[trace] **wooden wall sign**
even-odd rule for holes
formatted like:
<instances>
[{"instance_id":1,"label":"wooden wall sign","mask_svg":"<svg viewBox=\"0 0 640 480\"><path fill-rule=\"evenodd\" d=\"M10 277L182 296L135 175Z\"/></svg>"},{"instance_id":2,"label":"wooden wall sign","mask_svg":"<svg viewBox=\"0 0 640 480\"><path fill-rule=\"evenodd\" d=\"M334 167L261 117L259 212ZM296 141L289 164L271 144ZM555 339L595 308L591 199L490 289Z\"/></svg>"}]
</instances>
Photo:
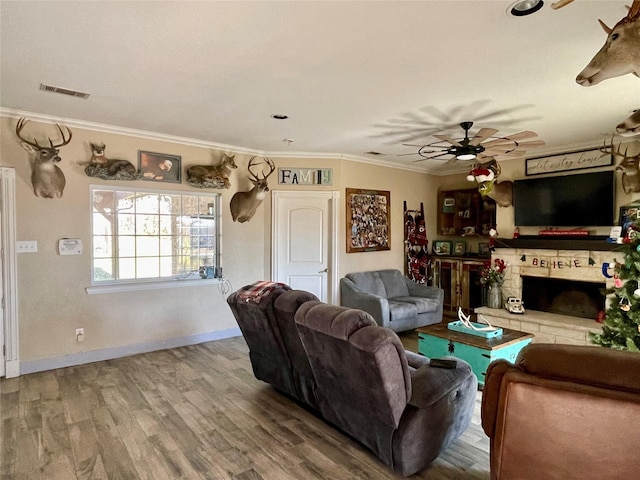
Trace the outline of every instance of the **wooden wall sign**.
<instances>
[{"instance_id":1,"label":"wooden wall sign","mask_svg":"<svg viewBox=\"0 0 640 480\"><path fill-rule=\"evenodd\" d=\"M593 149L583 150L551 156L531 158L526 159L525 168L525 175L530 176L558 172L599 167L613 165L613 156L607 153L603 153L599 148Z\"/></svg>"},{"instance_id":2,"label":"wooden wall sign","mask_svg":"<svg viewBox=\"0 0 640 480\"><path fill-rule=\"evenodd\" d=\"M332 168L278 168L278 183L288 185L332 185Z\"/></svg>"}]
</instances>

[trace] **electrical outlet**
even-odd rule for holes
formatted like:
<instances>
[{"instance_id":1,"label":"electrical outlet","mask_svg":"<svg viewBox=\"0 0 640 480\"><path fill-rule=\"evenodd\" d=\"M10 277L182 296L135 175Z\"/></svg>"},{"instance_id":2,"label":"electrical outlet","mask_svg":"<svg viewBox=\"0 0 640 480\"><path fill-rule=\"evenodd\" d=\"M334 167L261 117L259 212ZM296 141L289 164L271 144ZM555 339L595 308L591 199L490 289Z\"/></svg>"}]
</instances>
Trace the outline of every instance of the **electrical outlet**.
<instances>
[{"instance_id":1,"label":"electrical outlet","mask_svg":"<svg viewBox=\"0 0 640 480\"><path fill-rule=\"evenodd\" d=\"M76 342L83 342L85 333L84 328L76 328L75 332L76 334Z\"/></svg>"},{"instance_id":2,"label":"electrical outlet","mask_svg":"<svg viewBox=\"0 0 640 480\"><path fill-rule=\"evenodd\" d=\"M37 241L17 241L16 243L16 247L17 253L37 253L38 250L37 245Z\"/></svg>"}]
</instances>

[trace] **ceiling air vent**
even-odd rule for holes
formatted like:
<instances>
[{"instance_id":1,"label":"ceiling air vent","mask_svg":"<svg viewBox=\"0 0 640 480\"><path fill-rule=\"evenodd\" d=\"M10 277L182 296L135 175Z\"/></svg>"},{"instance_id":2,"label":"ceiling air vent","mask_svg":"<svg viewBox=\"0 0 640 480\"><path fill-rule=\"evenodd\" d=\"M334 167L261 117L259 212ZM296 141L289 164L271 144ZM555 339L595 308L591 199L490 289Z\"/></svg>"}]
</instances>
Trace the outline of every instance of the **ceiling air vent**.
<instances>
[{"instance_id":1,"label":"ceiling air vent","mask_svg":"<svg viewBox=\"0 0 640 480\"><path fill-rule=\"evenodd\" d=\"M90 94L73 90L44 84L40 84L40 90L49 92L58 93L70 96L86 99L90 96Z\"/></svg>"},{"instance_id":2,"label":"ceiling air vent","mask_svg":"<svg viewBox=\"0 0 640 480\"><path fill-rule=\"evenodd\" d=\"M380 152L372 151L367 151L369 152L365 152L365 154L377 156L378 155L384 155Z\"/></svg>"}]
</instances>

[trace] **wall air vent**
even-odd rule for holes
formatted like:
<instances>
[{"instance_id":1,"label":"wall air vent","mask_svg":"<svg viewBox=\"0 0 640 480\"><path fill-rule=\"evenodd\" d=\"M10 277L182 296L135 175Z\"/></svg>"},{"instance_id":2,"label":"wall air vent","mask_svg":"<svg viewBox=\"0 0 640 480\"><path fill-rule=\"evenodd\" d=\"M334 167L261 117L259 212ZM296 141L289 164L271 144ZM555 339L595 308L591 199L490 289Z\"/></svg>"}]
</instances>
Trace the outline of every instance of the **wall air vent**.
<instances>
[{"instance_id":1,"label":"wall air vent","mask_svg":"<svg viewBox=\"0 0 640 480\"><path fill-rule=\"evenodd\" d=\"M86 99L90 96L90 94L69 89L48 85L40 83L40 90L49 92L58 93L70 96Z\"/></svg>"}]
</instances>

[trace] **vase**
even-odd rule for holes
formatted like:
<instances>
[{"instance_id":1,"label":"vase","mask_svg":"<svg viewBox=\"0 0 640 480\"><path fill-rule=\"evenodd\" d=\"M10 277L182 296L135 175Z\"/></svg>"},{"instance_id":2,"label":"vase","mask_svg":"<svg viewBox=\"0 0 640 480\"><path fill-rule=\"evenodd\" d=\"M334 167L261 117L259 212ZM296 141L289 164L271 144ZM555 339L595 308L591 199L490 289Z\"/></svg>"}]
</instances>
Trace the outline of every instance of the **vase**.
<instances>
[{"instance_id":1,"label":"vase","mask_svg":"<svg viewBox=\"0 0 640 480\"><path fill-rule=\"evenodd\" d=\"M488 284L487 290L487 297L486 306L489 308L499 309L502 308L502 298L501 285L496 282Z\"/></svg>"}]
</instances>

